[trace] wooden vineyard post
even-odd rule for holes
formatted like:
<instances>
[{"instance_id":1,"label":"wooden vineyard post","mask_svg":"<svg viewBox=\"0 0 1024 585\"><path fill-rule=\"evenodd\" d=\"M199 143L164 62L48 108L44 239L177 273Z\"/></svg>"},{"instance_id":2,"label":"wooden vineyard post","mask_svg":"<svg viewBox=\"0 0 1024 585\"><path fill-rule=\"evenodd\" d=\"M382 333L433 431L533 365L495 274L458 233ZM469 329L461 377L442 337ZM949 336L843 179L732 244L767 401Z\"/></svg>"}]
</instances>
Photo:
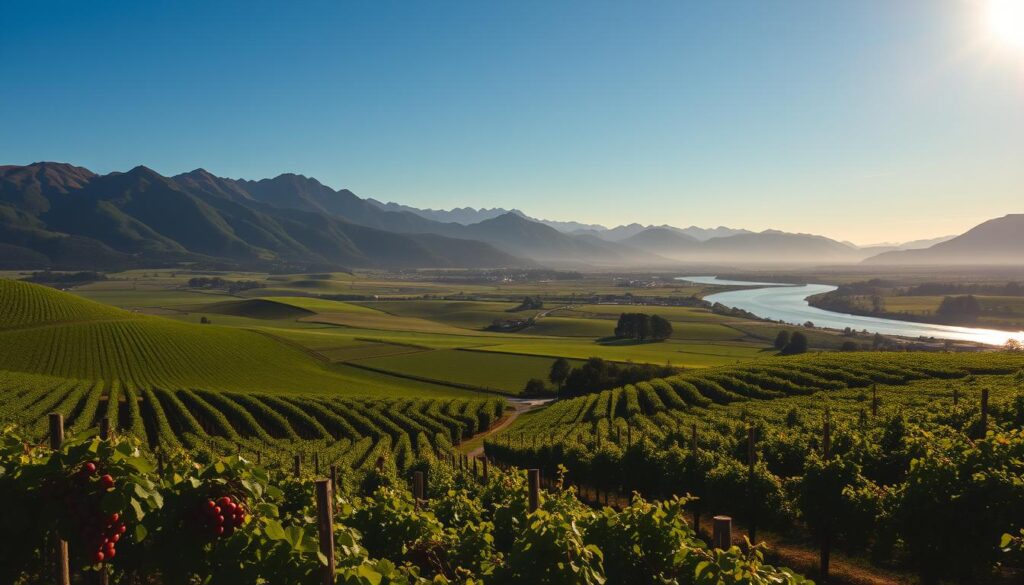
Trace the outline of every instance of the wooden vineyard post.
<instances>
[{"instance_id":1,"label":"wooden vineyard post","mask_svg":"<svg viewBox=\"0 0 1024 585\"><path fill-rule=\"evenodd\" d=\"M413 491L417 509L420 507L421 503L424 499L424 471L414 471L413 478Z\"/></svg>"},{"instance_id":2,"label":"wooden vineyard post","mask_svg":"<svg viewBox=\"0 0 1024 585\"><path fill-rule=\"evenodd\" d=\"M955 406L957 406L959 401L959 396L958 387L954 386L953 391L953 396L952 398L954 407Z\"/></svg>"},{"instance_id":3,"label":"wooden vineyard post","mask_svg":"<svg viewBox=\"0 0 1024 585\"><path fill-rule=\"evenodd\" d=\"M319 457L318 453L314 452L313 455L314 473L319 476L320 470L320 466Z\"/></svg>"},{"instance_id":4,"label":"wooden vineyard post","mask_svg":"<svg viewBox=\"0 0 1024 585\"><path fill-rule=\"evenodd\" d=\"M316 495L319 535L319 550L326 557L327 563L322 569L322 581L324 585L333 585L335 581L335 557L333 527L333 500L332 487L329 479L321 479L316 481Z\"/></svg>"},{"instance_id":5,"label":"wooden vineyard post","mask_svg":"<svg viewBox=\"0 0 1024 585\"><path fill-rule=\"evenodd\" d=\"M727 550L731 547L732 539L732 520L730 516L713 516L713 547L717 549Z\"/></svg>"},{"instance_id":6,"label":"wooden vineyard post","mask_svg":"<svg viewBox=\"0 0 1024 585\"><path fill-rule=\"evenodd\" d=\"M488 483L489 479L489 466L487 457L486 456L482 458L482 468L483 476L482 474L483 483Z\"/></svg>"},{"instance_id":7,"label":"wooden vineyard post","mask_svg":"<svg viewBox=\"0 0 1024 585\"><path fill-rule=\"evenodd\" d=\"M157 469L158 475L162 476L164 472L164 457L162 452L158 451L157 454Z\"/></svg>"},{"instance_id":8,"label":"wooden vineyard post","mask_svg":"<svg viewBox=\"0 0 1024 585\"><path fill-rule=\"evenodd\" d=\"M690 451L695 463L697 457L698 435L697 424L692 424L691 428ZM700 503L695 503L692 511L693 519L693 525L695 533L699 535L700 533Z\"/></svg>"},{"instance_id":9,"label":"wooden vineyard post","mask_svg":"<svg viewBox=\"0 0 1024 585\"><path fill-rule=\"evenodd\" d=\"M823 458L827 460L830 456L831 438L831 433L830 414L826 409L823 425L823 433L822 450Z\"/></svg>"},{"instance_id":10,"label":"wooden vineyard post","mask_svg":"<svg viewBox=\"0 0 1024 585\"><path fill-rule=\"evenodd\" d=\"M70 585L70 575L68 543L55 535L54 546L55 576L57 585ZM63 416L58 413L49 413L49 426L50 448L56 451L61 448L64 438L64 423Z\"/></svg>"},{"instance_id":11,"label":"wooden vineyard post","mask_svg":"<svg viewBox=\"0 0 1024 585\"><path fill-rule=\"evenodd\" d=\"M872 390L871 413L873 418L877 417L878 411L877 385L877 384L872 384Z\"/></svg>"},{"instance_id":12,"label":"wooden vineyard post","mask_svg":"<svg viewBox=\"0 0 1024 585\"><path fill-rule=\"evenodd\" d=\"M532 512L538 509L539 505L540 485L540 473L539 469L529 469L528 472L529 498L529 512Z\"/></svg>"},{"instance_id":13,"label":"wooden vineyard post","mask_svg":"<svg viewBox=\"0 0 1024 585\"><path fill-rule=\"evenodd\" d=\"M981 402L980 437L983 438L986 436L988 425L989 390L988 388L987 388L983 388L981 394Z\"/></svg>"},{"instance_id":14,"label":"wooden vineyard post","mask_svg":"<svg viewBox=\"0 0 1024 585\"><path fill-rule=\"evenodd\" d=\"M752 544L756 544L756 528L757 518L758 496L755 487L755 465L756 461L755 440L755 429L751 425L748 429L748 483L750 495L750 502L749 538Z\"/></svg>"},{"instance_id":15,"label":"wooden vineyard post","mask_svg":"<svg viewBox=\"0 0 1024 585\"><path fill-rule=\"evenodd\" d=\"M295 454L293 458L293 474L295 478L299 478L301 475L301 454Z\"/></svg>"},{"instance_id":16,"label":"wooden vineyard post","mask_svg":"<svg viewBox=\"0 0 1024 585\"><path fill-rule=\"evenodd\" d=\"M100 419L99 429L99 435L101 440L110 440L110 420L107 416Z\"/></svg>"},{"instance_id":17,"label":"wooden vineyard post","mask_svg":"<svg viewBox=\"0 0 1024 585\"><path fill-rule=\"evenodd\" d=\"M257 451L256 456L257 465L262 465L262 451L260 450L261 451Z\"/></svg>"},{"instance_id":18,"label":"wooden vineyard post","mask_svg":"<svg viewBox=\"0 0 1024 585\"><path fill-rule=\"evenodd\" d=\"M472 471L474 478L478 477L478 458L474 456L473 460Z\"/></svg>"},{"instance_id":19,"label":"wooden vineyard post","mask_svg":"<svg viewBox=\"0 0 1024 585\"><path fill-rule=\"evenodd\" d=\"M333 494L337 493L338 489L338 480L337 465L329 465L329 478L331 483L332 497L332 506L334 503L333 498Z\"/></svg>"}]
</instances>

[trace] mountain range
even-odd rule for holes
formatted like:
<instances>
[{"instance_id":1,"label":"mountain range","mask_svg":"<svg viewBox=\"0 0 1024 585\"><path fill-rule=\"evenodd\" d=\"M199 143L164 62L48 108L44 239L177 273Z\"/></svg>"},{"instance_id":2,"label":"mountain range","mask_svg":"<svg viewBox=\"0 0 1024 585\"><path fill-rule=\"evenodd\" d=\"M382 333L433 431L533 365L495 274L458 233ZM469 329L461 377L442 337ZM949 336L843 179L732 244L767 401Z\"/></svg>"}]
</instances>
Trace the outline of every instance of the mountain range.
<instances>
[{"instance_id":1,"label":"mountain range","mask_svg":"<svg viewBox=\"0 0 1024 585\"><path fill-rule=\"evenodd\" d=\"M999 263L1021 257L1012 226L990 227L911 253L904 249L927 246L928 242L861 248L821 236L768 230L756 233L745 229L630 225L614 227L533 219L518 210L480 209L427 210L362 198L346 189L335 190L310 177L290 173L263 180L228 179L199 169L168 178L144 166L103 175L65 163L45 162L22 166L0 166L0 268L112 269L191 262L201 265L263 269L526 267L535 265L577 267L669 266L687 263L774 264L859 262L890 263L910 262L943 263L945 258L985 257ZM998 253L982 255L985 245L996 245Z\"/></svg>"},{"instance_id":2,"label":"mountain range","mask_svg":"<svg viewBox=\"0 0 1024 585\"><path fill-rule=\"evenodd\" d=\"M934 244L928 247L916 249L890 251L868 258L865 263L876 265L976 265L980 264L1001 265L1024 265L1024 214L1010 214L1003 217L987 221L958 236Z\"/></svg>"}]
</instances>

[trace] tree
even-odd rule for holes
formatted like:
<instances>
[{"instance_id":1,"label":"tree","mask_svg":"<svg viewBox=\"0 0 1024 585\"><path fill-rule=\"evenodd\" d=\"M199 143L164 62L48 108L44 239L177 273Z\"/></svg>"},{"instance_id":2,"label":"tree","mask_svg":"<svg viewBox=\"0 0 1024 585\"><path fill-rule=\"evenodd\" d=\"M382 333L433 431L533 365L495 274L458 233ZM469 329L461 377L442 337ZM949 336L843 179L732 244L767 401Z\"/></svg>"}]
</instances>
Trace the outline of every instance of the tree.
<instances>
[{"instance_id":1,"label":"tree","mask_svg":"<svg viewBox=\"0 0 1024 585\"><path fill-rule=\"evenodd\" d=\"M526 384L523 392L524 396L539 396L548 394L549 392L547 385L543 380L536 378L531 378Z\"/></svg>"},{"instance_id":2,"label":"tree","mask_svg":"<svg viewBox=\"0 0 1024 585\"><path fill-rule=\"evenodd\" d=\"M981 312L981 305L973 295L965 296L946 296L935 313L945 321L954 322L976 322Z\"/></svg>"},{"instance_id":3,"label":"tree","mask_svg":"<svg viewBox=\"0 0 1024 585\"><path fill-rule=\"evenodd\" d=\"M670 337L673 332L672 324L666 319L658 315L653 315L650 320L651 332L651 338L658 340L664 340Z\"/></svg>"},{"instance_id":4,"label":"tree","mask_svg":"<svg viewBox=\"0 0 1024 585\"><path fill-rule=\"evenodd\" d=\"M1006 343L1004 347L1006 351L1014 352L1018 352L1024 350L1024 346L1019 340L1011 338Z\"/></svg>"},{"instance_id":5,"label":"tree","mask_svg":"<svg viewBox=\"0 0 1024 585\"><path fill-rule=\"evenodd\" d=\"M845 352L856 351L858 347L857 343L853 341L848 340L843 342L840 349Z\"/></svg>"},{"instance_id":6,"label":"tree","mask_svg":"<svg viewBox=\"0 0 1024 585\"><path fill-rule=\"evenodd\" d=\"M548 378L552 383L559 387L563 385L571 370L571 367L568 361L564 358L557 358L552 364Z\"/></svg>"},{"instance_id":7,"label":"tree","mask_svg":"<svg viewBox=\"0 0 1024 585\"><path fill-rule=\"evenodd\" d=\"M789 342L782 352L785 355L792 355L804 353L808 350L808 338L801 332L794 332L791 337Z\"/></svg>"},{"instance_id":8,"label":"tree","mask_svg":"<svg viewBox=\"0 0 1024 585\"><path fill-rule=\"evenodd\" d=\"M780 351L784 350L790 341L790 332L787 330L780 330L775 338L774 345L775 349Z\"/></svg>"},{"instance_id":9,"label":"tree","mask_svg":"<svg viewBox=\"0 0 1024 585\"><path fill-rule=\"evenodd\" d=\"M668 338L672 332L672 326L668 320L656 315L650 315L642 313L624 313L620 315L614 334L617 338L630 338L642 341L649 339L655 339L659 340Z\"/></svg>"}]
</instances>

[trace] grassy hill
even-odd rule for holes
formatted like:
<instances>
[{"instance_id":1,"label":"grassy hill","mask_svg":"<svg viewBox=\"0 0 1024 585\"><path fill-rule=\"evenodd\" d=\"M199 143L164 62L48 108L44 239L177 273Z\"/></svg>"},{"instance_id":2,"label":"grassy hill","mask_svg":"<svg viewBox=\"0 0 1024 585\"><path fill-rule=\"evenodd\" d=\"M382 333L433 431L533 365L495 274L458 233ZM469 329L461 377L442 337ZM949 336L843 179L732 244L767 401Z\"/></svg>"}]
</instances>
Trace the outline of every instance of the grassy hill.
<instances>
[{"instance_id":1,"label":"grassy hill","mask_svg":"<svg viewBox=\"0 0 1024 585\"><path fill-rule=\"evenodd\" d=\"M9 280L0 280L0 348L0 371L46 375L80 380L113 381L137 387L186 388L273 392L324 392L354 395L402 394L386 382L364 374L335 368L296 345L268 334L249 330L187 323L120 310L41 286ZM415 388L415 393L465 394L455 389Z\"/></svg>"}]
</instances>

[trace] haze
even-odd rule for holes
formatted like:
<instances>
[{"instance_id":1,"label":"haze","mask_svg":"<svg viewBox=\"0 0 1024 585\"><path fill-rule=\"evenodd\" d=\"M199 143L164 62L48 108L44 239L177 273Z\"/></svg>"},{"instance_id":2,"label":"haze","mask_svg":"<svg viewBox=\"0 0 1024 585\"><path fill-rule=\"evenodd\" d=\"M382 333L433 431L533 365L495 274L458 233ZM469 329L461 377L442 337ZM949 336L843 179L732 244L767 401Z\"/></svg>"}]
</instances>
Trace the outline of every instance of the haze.
<instances>
[{"instance_id":1,"label":"haze","mask_svg":"<svg viewBox=\"0 0 1024 585\"><path fill-rule=\"evenodd\" d=\"M738 227L817 233L862 244L956 234L988 218L1018 211L1024 179L1024 50L1012 25L993 26L987 1L922 1L834 3L652 3L642 7L609 2L391 3L216 4L6 3L0 47L5 73L0 159L7 165L59 159L106 173L145 163L168 176L203 166L221 176L259 178L295 171L382 201L434 208L462 206L519 208L532 216L616 225L629 222Z\"/></svg>"}]
</instances>

